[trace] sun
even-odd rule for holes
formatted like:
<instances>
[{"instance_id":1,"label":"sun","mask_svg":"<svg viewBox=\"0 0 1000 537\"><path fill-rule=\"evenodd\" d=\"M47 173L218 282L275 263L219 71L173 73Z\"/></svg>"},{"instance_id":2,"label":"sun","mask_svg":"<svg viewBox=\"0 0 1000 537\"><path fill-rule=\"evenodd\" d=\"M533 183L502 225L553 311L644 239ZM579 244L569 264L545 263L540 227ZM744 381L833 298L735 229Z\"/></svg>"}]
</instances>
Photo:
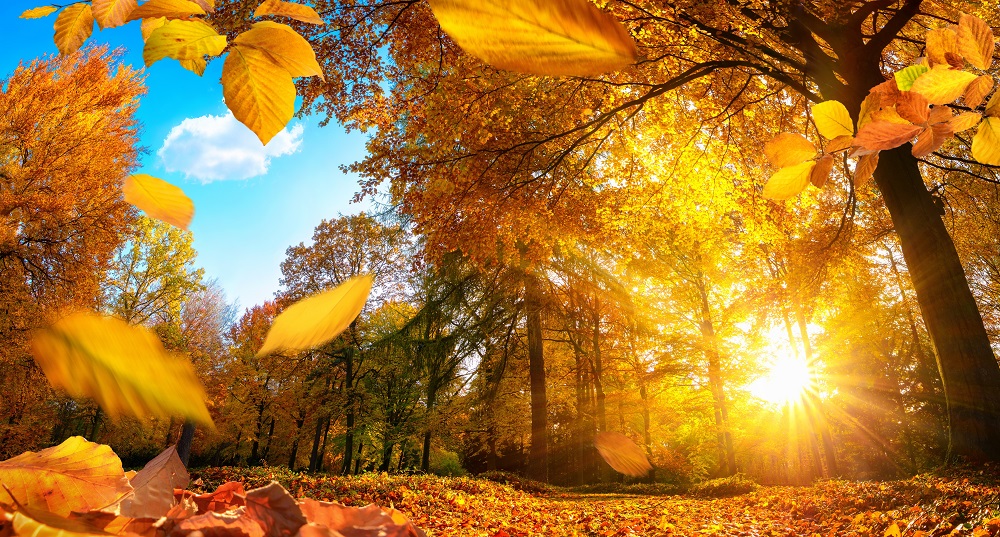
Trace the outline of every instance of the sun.
<instances>
[{"instance_id":1,"label":"sun","mask_svg":"<svg viewBox=\"0 0 1000 537\"><path fill-rule=\"evenodd\" d=\"M748 387L750 392L755 396L776 405L784 405L798 403L807 391L814 389L814 374L808 363L800 358L789 356L779 356L771 365L765 375L752 382Z\"/></svg>"}]
</instances>

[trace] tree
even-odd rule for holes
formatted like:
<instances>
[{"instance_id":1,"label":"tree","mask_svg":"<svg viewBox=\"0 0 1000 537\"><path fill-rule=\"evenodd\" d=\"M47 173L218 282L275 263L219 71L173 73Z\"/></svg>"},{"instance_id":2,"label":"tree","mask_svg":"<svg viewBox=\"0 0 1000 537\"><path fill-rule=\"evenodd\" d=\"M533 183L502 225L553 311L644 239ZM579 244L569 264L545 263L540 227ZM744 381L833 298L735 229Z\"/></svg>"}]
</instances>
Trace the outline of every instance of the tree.
<instances>
[{"instance_id":1,"label":"tree","mask_svg":"<svg viewBox=\"0 0 1000 537\"><path fill-rule=\"evenodd\" d=\"M120 182L138 164L138 123L134 116L138 98L145 91L135 71L115 66L118 58L99 48L81 54L22 65L1 84L6 89L0 93L0 210L0 340L5 341L0 356L0 386L4 391L0 411L6 424L0 432L1 453L9 455L31 447L39 438L18 426L25 418L46 408L38 403L48 396L48 388L40 379L40 372L27 355L26 335L63 307L96 307L100 293L101 275L110 267L115 249L120 245L135 214L121 199Z\"/></svg>"},{"instance_id":2,"label":"tree","mask_svg":"<svg viewBox=\"0 0 1000 537\"><path fill-rule=\"evenodd\" d=\"M620 179L599 174L608 147L659 102L671 99L689 111L691 129L707 129L749 151L778 131L769 129L799 115L807 102L835 99L845 104L855 120L869 90L885 81L885 71L919 54L926 28L956 20L956 11L926 7L921 0L872 0L841 4L820 0L790 4L714 2L610 2L606 8L627 24L645 60L623 71L595 78L538 78L494 70L461 53L435 23L426 3L415 1L334 3L324 13L344 32L313 34L321 61L333 84L310 83L306 92L307 107L358 128L376 128L366 160L350 168L366 177L366 193L388 178L395 198L415 219L419 230L446 251L460 246L477 260L505 254L516 242L531 236L543 250L565 232L578 235L592 229L602 198ZM921 163L906 146L881 153L874 182L892 218L936 352L948 397L953 455L1000 460L1000 372L958 255L921 173ZM963 148L957 146L924 160L936 165L970 166ZM756 159L744 157L737 165L750 164ZM682 96L667 96L682 87Z\"/></svg>"}]
</instances>

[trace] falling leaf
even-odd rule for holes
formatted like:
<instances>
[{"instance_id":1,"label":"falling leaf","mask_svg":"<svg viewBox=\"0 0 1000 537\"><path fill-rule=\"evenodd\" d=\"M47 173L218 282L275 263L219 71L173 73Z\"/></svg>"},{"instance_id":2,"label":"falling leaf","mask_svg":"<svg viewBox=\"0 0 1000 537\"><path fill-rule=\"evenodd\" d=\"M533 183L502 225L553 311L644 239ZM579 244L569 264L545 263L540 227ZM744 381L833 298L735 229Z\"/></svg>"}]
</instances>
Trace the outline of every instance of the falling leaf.
<instances>
[{"instance_id":1,"label":"falling leaf","mask_svg":"<svg viewBox=\"0 0 1000 537\"><path fill-rule=\"evenodd\" d=\"M638 56L635 42L616 17L601 10L588 0L430 0L430 5L442 28L468 53L495 67L525 73L556 76L561 75L581 76L598 74L621 69L635 62Z\"/></svg>"},{"instance_id":2,"label":"falling leaf","mask_svg":"<svg viewBox=\"0 0 1000 537\"><path fill-rule=\"evenodd\" d=\"M126 23L130 14L137 6L137 0L92 0L92 6L93 14L96 21L101 29L118 27Z\"/></svg>"},{"instance_id":3,"label":"falling leaf","mask_svg":"<svg viewBox=\"0 0 1000 537\"><path fill-rule=\"evenodd\" d=\"M61 54L69 54L79 49L86 40L93 33L94 19L91 4L77 3L65 7L56 19L54 41Z\"/></svg>"},{"instance_id":4,"label":"falling leaf","mask_svg":"<svg viewBox=\"0 0 1000 537\"><path fill-rule=\"evenodd\" d=\"M266 0L254 11L254 17L261 17L269 15L273 15L291 18L298 21L317 25L321 25L325 24L321 17L312 7L296 3L277 0Z\"/></svg>"},{"instance_id":5,"label":"falling leaf","mask_svg":"<svg viewBox=\"0 0 1000 537\"><path fill-rule=\"evenodd\" d=\"M820 158L811 172L810 177L810 181L816 188L822 188L827 181L834 165L834 159L832 155L827 154Z\"/></svg>"},{"instance_id":6,"label":"falling leaf","mask_svg":"<svg viewBox=\"0 0 1000 537\"><path fill-rule=\"evenodd\" d=\"M185 195L181 189L162 180L145 174L136 174L127 178L123 189L125 200L143 211L149 216L180 228L187 230L194 215L194 206L192 201Z\"/></svg>"},{"instance_id":7,"label":"falling leaf","mask_svg":"<svg viewBox=\"0 0 1000 537\"><path fill-rule=\"evenodd\" d=\"M865 155L860 158L856 166L855 171L854 183L856 187L865 183L872 178L878 164L879 159L879 155L877 152Z\"/></svg>"},{"instance_id":8,"label":"falling leaf","mask_svg":"<svg viewBox=\"0 0 1000 537\"><path fill-rule=\"evenodd\" d=\"M93 397L111 417L124 414L144 419L150 415L165 417L180 415L211 426L212 422L205 405L205 393L188 359L166 353L158 338L146 327L129 325L120 319L79 311L66 317L47 329L38 331L31 340L32 353L52 385L65 388L73 397Z\"/></svg>"},{"instance_id":9,"label":"falling leaf","mask_svg":"<svg viewBox=\"0 0 1000 537\"><path fill-rule=\"evenodd\" d=\"M992 30L986 22L974 16L964 14L959 17L958 33L958 52L975 67L982 70L988 69L992 63L995 41Z\"/></svg>"},{"instance_id":10,"label":"falling leaf","mask_svg":"<svg viewBox=\"0 0 1000 537\"><path fill-rule=\"evenodd\" d=\"M372 275L362 275L350 279L334 289L316 294L301 300L290 306L275 318L257 357L281 351L301 351L313 348L330 341L346 329L360 313L370 293L372 285Z\"/></svg>"},{"instance_id":11,"label":"falling leaf","mask_svg":"<svg viewBox=\"0 0 1000 537\"><path fill-rule=\"evenodd\" d=\"M223 94L228 108L232 111L235 118L252 130L265 145L290 121L294 112L295 86L291 74L266 52L254 47L236 45L232 47L223 66L222 76Z\"/></svg>"},{"instance_id":12,"label":"falling leaf","mask_svg":"<svg viewBox=\"0 0 1000 537\"><path fill-rule=\"evenodd\" d=\"M289 26L268 21L255 23L251 29L241 34L234 40L235 44L257 48L268 53L273 60L287 70L292 77L301 77L318 76L323 80L323 72L316 59L315 52L307 41L293 29Z\"/></svg>"},{"instance_id":13,"label":"falling leaf","mask_svg":"<svg viewBox=\"0 0 1000 537\"><path fill-rule=\"evenodd\" d=\"M19 18L28 19L36 19L45 17L59 10L59 6L47 5L29 9L21 13Z\"/></svg>"},{"instance_id":14,"label":"falling leaf","mask_svg":"<svg viewBox=\"0 0 1000 537\"><path fill-rule=\"evenodd\" d=\"M194 15L203 15L207 12L198 4L189 0L149 0L132 11L127 20L130 21L154 17L164 17L168 19L184 19Z\"/></svg>"},{"instance_id":15,"label":"falling leaf","mask_svg":"<svg viewBox=\"0 0 1000 537\"><path fill-rule=\"evenodd\" d=\"M993 90L994 81L991 75L981 75L974 80L967 88L963 98L966 105L972 108L978 107L984 100L987 95Z\"/></svg>"},{"instance_id":16,"label":"falling leaf","mask_svg":"<svg viewBox=\"0 0 1000 537\"><path fill-rule=\"evenodd\" d=\"M983 116L975 112L966 112L953 117L950 121L951 130L956 133L964 131L976 126Z\"/></svg>"},{"instance_id":17,"label":"falling leaf","mask_svg":"<svg viewBox=\"0 0 1000 537\"><path fill-rule=\"evenodd\" d=\"M932 67L939 64L947 64L946 54L950 53L954 54L958 52L958 36L956 32L949 28L940 28L927 31L925 36L926 48L926 54Z\"/></svg>"},{"instance_id":18,"label":"falling leaf","mask_svg":"<svg viewBox=\"0 0 1000 537\"><path fill-rule=\"evenodd\" d=\"M221 55L227 44L226 37L219 34L209 25L199 20L171 20L152 30L145 43L143 54L144 61L147 67L164 58L169 57L180 61L189 60L203 59L205 55L216 56Z\"/></svg>"},{"instance_id":19,"label":"falling leaf","mask_svg":"<svg viewBox=\"0 0 1000 537\"><path fill-rule=\"evenodd\" d=\"M122 501L120 505L120 514L134 518L158 518L165 515L175 503L174 492L175 488L185 489L189 481L189 475L174 446L171 446L147 463L139 473L131 480L131 484L134 489L133 493Z\"/></svg>"},{"instance_id":20,"label":"falling leaf","mask_svg":"<svg viewBox=\"0 0 1000 537\"><path fill-rule=\"evenodd\" d=\"M938 105L953 102L964 94L968 85L977 78L976 74L964 71L954 70L946 66L937 66L922 75L914 81L910 90L921 94L927 98L930 103Z\"/></svg>"},{"instance_id":21,"label":"falling leaf","mask_svg":"<svg viewBox=\"0 0 1000 537\"><path fill-rule=\"evenodd\" d=\"M779 201L788 199L801 193L809 183L812 169L815 165L815 161L808 161L793 166L782 168L771 176L765 185L763 191L763 196L766 198Z\"/></svg>"},{"instance_id":22,"label":"falling leaf","mask_svg":"<svg viewBox=\"0 0 1000 537\"><path fill-rule=\"evenodd\" d=\"M298 531L307 521L294 498L277 482L271 482L269 485L246 492L246 513L263 527L266 535L270 537L289 537L295 535Z\"/></svg>"},{"instance_id":23,"label":"falling leaf","mask_svg":"<svg viewBox=\"0 0 1000 537\"><path fill-rule=\"evenodd\" d=\"M922 75L928 72L929 68L924 65L913 65L896 72L894 76L898 90L903 91L910 91L915 81Z\"/></svg>"},{"instance_id":24,"label":"falling leaf","mask_svg":"<svg viewBox=\"0 0 1000 537\"><path fill-rule=\"evenodd\" d=\"M922 127L918 125L896 123L878 120L868 124L855 136L854 144L870 151L884 150L897 147L911 140L922 131Z\"/></svg>"},{"instance_id":25,"label":"falling leaf","mask_svg":"<svg viewBox=\"0 0 1000 537\"><path fill-rule=\"evenodd\" d=\"M29 451L0 463L0 483L7 487L19 504L63 516L69 515L73 511L86 511L98 509L111 503L133 490L125 476L120 459L108 446L89 442L80 436L73 436L56 446L34 452ZM10 503L8 493L0 488L0 502Z\"/></svg>"},{"instance_id":26,"label":"falling leaf","mask_svg":"<svg viewBox=\"0 0 1000 537\"><path fill-rule=\"evenodd\" d=\"M801 163L814 157L817 153L815 146L802 135L794 133L781 133L765 144L764 153L773 166L781 168Z\"/></svg>"},{"instance_id":27,"label":"falling leaf","mask_svg":"<svg viewBox=\"0 0 1000 537\"><path fill-rule=\"evenodd\" d=\"M594 444L602 458L614 469L620 473L635 477L646 475L652 468L645 454L633 441L621 433L607 431L596 434L594 438ZM811 167L813 163L804 163Z\"/></svg>"},{"instance_id":28,"label":"falling leaf","mask_svg":"<svg viewBox=\"0 0 1000 537\"><path fill-rule=\"evenodd\" d=\"M812 105L812 111L813 119L821 135L828 139L832 139L841 136L850 136L854 134L853 126L854 124L846 107L838 101L834 100L831 100Z\"/></svg>"},{"instance_id":29,"label":"falling leaf","mask_svg":"<svg viewBox=\"0 0 1000 537\"><path fill-rule=\"evenodd\" d=\"M980 163L992 165L1000 165L1000 118L994 117L988 117L980 123L977 132L972 141L972 155Z\"/></svg>"}]
</instances>

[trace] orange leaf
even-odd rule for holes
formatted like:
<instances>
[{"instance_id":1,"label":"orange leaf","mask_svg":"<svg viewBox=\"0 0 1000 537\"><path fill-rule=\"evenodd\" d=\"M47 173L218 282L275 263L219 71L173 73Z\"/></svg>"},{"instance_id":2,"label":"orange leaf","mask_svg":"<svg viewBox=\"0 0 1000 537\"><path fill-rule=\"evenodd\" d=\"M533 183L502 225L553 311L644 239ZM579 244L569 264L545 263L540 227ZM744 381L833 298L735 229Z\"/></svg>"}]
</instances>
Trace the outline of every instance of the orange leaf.
<instances>
[{"instance_id":1,"label":"orange leaf","mask_svg":"<svg viewBox=\"0 0 1000 537\"><path fill-rule=\"evenodd\" d=\"M914 157L921 158L930 154L939 148L954 134L948 121L941 123L937 123L923 130L918 137L917 141L913 146L911 151Z\"/></svg>"},{"instance_id":2,"label":"orange leaf","mask_svg":"<svg viewBox=\"0 0 1000 537\"><path fill-rule=\"evenodd\" d=\"M307 521L294 498L277 482L271 482L270 485L249 491L246 495L246 513L260 524L267 536L272 537L289 537L295 535L298 531Z\"/></svg>"},{"instance_id":3,"label":"orange leaf","mask_svg":"<svg viewBox=\"0 0 1000 537\"><path fill-rule=\"evenodd\" d=\"M614 469L620 473L635 477L646 475L652 468L645 454L632 440L620 433L607 431L596 434L594 444L602 458Z\"/></svg>"},{"instance_id":4,"label":"orange leaf","mask_svg":"<svg viewBox=\"0 0 1000 537\"><path fill-rule=\"evenodd\" d=\"M68 438L60 445L34 452L29 451L0 463L0 481L9 489L19 503L30 508L47 511L65 517L73 511L86 511L95 510L110 504L132 490L124 474L121 462L109 446L92 443L79 436ZM10 503L8 493L0 488L0 501Z\"/></svg>"},{"instance_id":5,"label":"orange leaf","mask_svg":"<svg viewBox=\"0 0 1000 537\"><path fill-rule=\"evenodd\" d=\"M89 4L78 3L66 6L57 17L54 27L55 31L54 41L61 54L69 54L79 49L93 31L94 19L92 8Z\"/></svg>"},{"instance_id":6,"label":"orange leaf","mask_svg":"<svg viewBox=\"0 0 1000 537\"><path fill-rule=\"evenodd\" d=\"M171 537L191 534L198 531L203 537L264 537L265 533L260 524L248 515L243 508L237 508L232 511L224 513L209 512L191 517L180 521L171 532Z\"/></svg>"},{"instance_id":7,"label":"orange leaf","mask_svg":"<svg viewBox=\"0 0 1000 537\"><path fill-rule=\"evenodd\" d=\"M972 82L966 89L963 99L966 105L972 108L976 108L983 102L985 98L992 90L994 86L994 81L991 75L981 75Z\"/></svg>"},{"instance_id":8,"label":"orange leaf","mask_svg":"<svg viewBox=\"0 0 1000 537\"><path fill-rule=\"evenodd\" d=\"M810 180L813 185L818 188L822 188L827 181L834 165L834 159L832 155L827 154L818 160L810 175Z\"/></svg>"},{"instance_id":9,"label":"orange leaf","mask_svg":"<svg viewBox=\"0 0 1000 537\"><path fill-rule=\"evenodd\" d=\"M855 137L854 145L859 146L869 151L884 150L897 147L913 139L923 129L919 125L902 124L881 120L869 122Z\"/></svg>"},{"instance_id":10,"label":"orange leaf","mask_svg":"<svg viewBox=\"0 0 1000 537\"><path fill-rule=\"evenodd\" d=\"M300 4L278 0L265 0L257 8L252 16L256 17L260 17L268 15L273 15L291 18L298 21L317 25L321 25L325 24L321 17L312 7Z\"/></svg>"},{"instance_id":11,"label":"orange leaf","mask_svg":"<svg viewBox=\"0 0 1000 537\"><path fill-rule=\"evenodd\" d=\"M171 446L146 464L140 472L131 480L131 484L135 490L132 495L122 501L121 506L121 513L126 516L137 518L158 518L164 515L175 503L174 494L174 488L185 488L189 481L189 475L183 463L177 454L176 446Z\"/></svg>"},{"instance_id":12,"label":"orange leaf","mask_svg":"<svg viewBox=\"0 0 1000 537\"><path fill-rule=\"evenodd\" d=\"M243 498L245 492L243 484L239 482L227 482L217 488L214 492L195 496L192 499L198 507L199 513L208 512L224 512L229 510L234 507L244 506L245 502Z\"/></svg>"},{"instance_id":13,"label":"orange leaf","mask_svg":"<svg viewBox=\"0 0 1000 537\"><path fill-rule=\"evenodd\" d=\"M922 124L927 121L930 111L928 100L921 94L909 91L901 93L900 98L895 108L898 115L909 122L916 124Z\"/></svg>"},{"instance_id":14,"label":"orange leaf","mask_svg":"<svg viewBox=\"0 0 1000 537\"><path fill-rule=\"evenodd\" d=\"M854 182L855 186L859 186L871 179L877 167L879 157L878 152L862 156L857 163L855 170Z\"/></svg>"},{"instance_id":15,"label":"orange leaf","mask_svg":"<svg viewBox=\"0 0 1000 537\"><path fill-rule=\"evenodd\" d=\"M964 14L959 17L958 34L958 47L959 51L969 63L978 68L984 70L988 69L992 63L995 41L992 30L986 22L974 16Z\"/></svg>"}]
</instances>

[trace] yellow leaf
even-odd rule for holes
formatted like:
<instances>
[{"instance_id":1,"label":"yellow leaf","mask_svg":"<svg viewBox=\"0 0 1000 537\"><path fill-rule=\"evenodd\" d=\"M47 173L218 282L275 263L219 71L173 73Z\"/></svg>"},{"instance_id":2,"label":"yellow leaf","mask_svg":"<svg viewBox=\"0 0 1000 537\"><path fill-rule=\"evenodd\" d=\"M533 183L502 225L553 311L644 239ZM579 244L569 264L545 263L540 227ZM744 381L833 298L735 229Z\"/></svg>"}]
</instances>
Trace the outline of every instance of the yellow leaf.
<instances>
[{"instance_id":1,"label":"yellow leaf","mask_svg":"<svg viewBox=\"0 0 1000 537\"><path fill-rule=\"evenodd\" d=\"M203 58L193 58L189 59L179 60L181 66L186 69L193 72L199 76L202 76L207 66L207 61Z\"/></svg>"},{"instance_id":2,"label":"yellow leaf","mask_svg":"<svg viewBox=\"0 0 1000 537\"><path fill-rule=\"evenodd\" d=\"M850 116L848 111L844 105L838 101L834 100L831 100L812 105L812 112L814 121L821 135L828 139L832 139L841 136L850 136L854 134L853 125L854 123Z\"/></svg>"},{"instance_id":3,"label":"yellow leaf","mask_svg":"<svg viewBox=\"0 0 1000 537\"><path fill-rule=\"evenodd\" d=\"M926 54L932 67L941 64L948 64L946 57L947 53L958 54L958 36L956 32L949 28L939 28L928 31L925 36L926 48Z\"/></svg>"},{"instance_id":4,"label":"yellow leaf","mask_svg":"<svg viewBox=\"0 0 1000 537\"><path fill-rule=\"evenodd\" d=\"M278 0L266 0L254 11L254 17L260 17L268 15L273 15L285 17L311 24L320 25L326 24L319 15L312 7L300 4Z\"/></svg>"},{"instance_id":5,"label":"yellow leaf","mask_svg":"<svg viewBox=\"0 0 1000 537\"><path fill-rule=\"evenodd\" d=\"M854 181L855 187L860 186L871 179L877 167L879 159L879 154L877 152L865 155L860 158L855 168L854 174L855 173Z\"/></svg>"},{"instance_id":6,"label":"yellow leaf","mask_svg":"<svg viewBox=\"0 0 1000 537\"><path fill-rule=\"evenodd\" d=\"M813 144L800 134L790 133L781 133L767 143L764 148L765 154L773 166L781 168L801 163L814 157L817 151Z\"/></svg>"},{"instance_id":7,"label":"yellow leaf","mask_svg":"<svg viewBox=\"0 0 1000 537\"><path fill-rule=\"evenodd\" d=\"M883 537L901 537L901 533L900 529L897 524L894 523L888 527L885 531Z\"/></svg>"},{"instance_id":8,"label":"yellow leaf","mask_svg":"<svg viewBox=\"0 0 1000 537\"><path fill-rule=\"evenodd\" d=\"M159 417L182 416L211 426L212 422L205 404L205 393L189 361L185 358L168 354L156 336L147 327L130 326L122 320L86 312L78 312L62 319L49 328L36 333L31 341L32 353L43 371L53 385L64 388L73 397L92 396L112 418L123 414L144 419L151 414Z\"/></svg>"},{"instance_id":9,"label":"yellow leaf","mask_svg":"<svg viewBox=\"0 0 1000 537\"><path fill-rule=\"evenodd\" d=\"M372 276L364 275L349 279L335 289L319 293L299 301L290 306L275 318L257 357L281 351L297 352L314 348L332 340L350 325L361 311L369 295L372 284Z\"/></svg>"},{"instance_id":10,"label":"yellow leaf","mask_svg":"<svg viewBox=\"0 0 1000 537\"><path fill-rule=\"evenodd\" d=\"M63 54L69 54L79 49L93 31L94 21L91 5L78 3L66 6L57 17L54 28L55 32L54 41L59 51Z\"/></svg>"},{"instance_id":11,"label":"yellow leaf","mask_svg":"<svg viewBox=\"0 0 1000 537\"><path fill-rule=\"evenodd\" d=\"M872 114L880 109L881 105L881 94L877 92L870 92L863 101L860 108L859 117L857 124L857 130L860 131L872 118Z\"/></svg>"},{"instance_id":12,"label":"yellow leaf","mask_svg":"<svg viewBox=\"0 0 1000 537\"><path fill-rule=\"evenodd\" d=\"M602 11L588 0L430 0L430 5L442 28L468 53L498 68L540 75L594 75L624 68L635 62L638 56L636 45L628 32L615 17Z\"/></svg>"},{"instance_id":13,"label":"yellow leaf","mask_svg":"<svg viewBox=\"0 0 1000 537\"><path fill-rule=\"evenodd\" d=\"M910 90L926 97L930 104L940 105L949 103L961 97L970 83L977 78L976 74L964 71L955 70L943 65L939 65L925 73L915 80Z\"/></svg>"},{"instance_id":14,"label":"yellow leaf","mask_svg":"<svg viewBox=\"0 0 1000 537\"><path fill-rule=\"evenodd\" d=\"M199 20L170 20L152 31L145 44L143 55L146 67L166 57L174 58L180 61L186 60L203 59L205 55L219 56L227 45L226 37L217 33L211 26Z\"/></svg>"},{"instance_id":15,"label":"yellow leaf","mask_svg":"<svg viewBox=\"0 0 1000 537\"><path fill-rule=\"evenodd\" d=\"M809 184L812 170L816 163L812 161L808 161L792 166L783 168L771 176L764 187L763 194L765 198L781 201L800 194Z\"/></svg>"},{"instance_id":16,"label":"yellow leaf","mask_svg":"<svg viewBox=\"0 0 1000 537\"><path fill-rule=\"evenodd\" d=\"M996 116L1000 115L1000 91L996 91L987 103L985 107L985 115L990 116Z\"/></svg>"},{"instance_id":17,"label":"yellow leaf","mask_svg":"<svg viewBox=\"0 0 1000 537\"><path fill-rule=\"evenodd\" d=\"M14 535L37 537L75 537L106 536L111 535L83 521L67 518L52 513L25 508L19 508L13 515L11 523Z\"/></svg>"},{"instance_id":18,"label":"yellow leaf","mask_svg":"<svg viewBox=\"0 0 1000 537\"><path fill-rule=\"evenodd\" d=\"M20 18L27 19L36 19L45 17L59 10L59 6L49 5L46 6L42 6L29 9L23 12L20 16Z\"/></svg>"},{"instance_id":19,"label":"yellow leaf","mask_svg":"<svg viewBox=\"0 0 1000 537\"><path fill-rule=\"evenodd\" d=\"M322 70L317 61L314 50L304 38L289 26L268 21L255 23L251 29L241 34L234 40L235 44L253 47L267 52L275 62L282 66L294 77L323 76Z\"/></svg>"},{"instance_id":20,"label":"yellow leaf","mask_svg":"<svg viewBox=\"0 0 1000 537\"><path fill-rule=\"evenodd\" d=\"M154 30L163 26L168 20L164 17L152 17L143 19L140 25L143 41L147 41Z\"/></svg>"},{"instance_id":21,"label":"yellow leaf","mask_svg":"<svg viewBox=\"0 0 1000 537\"><path fill-rule=\"evenodd\" d=\"M126 178L124 186L124 194L125 200L145 212L149 217L157 219L183 229L187 230L194 215L194 205L181 189L160 179L144 174L136 174Z\"/></svg>"},{"instance_id":22,"label":"yellow leaf","mask_svg":"<svg viewBox=\"0 0 1000 537\"><path fill-rule=\"evenodd\" d=\"M644 452L632 440L620 433L605 431L594 436L594 444L602 458L614 469L620 473L635 477L646 475L652 468Z\"/></svg>"},{"instance_id":23,"label":"yellow leaf","mask_svg":"<svg viewBox=\"0 0 1000 537\"><path fill-rule=\"evenodd\" d=\"M964 14L959 17L958 34L958 46L959 52L969 63L978 68L984 70L988 69L992 63L994 48L994 35L989 25L977 17Z\"/></svg>"},{"instance_id":24,"label":"yellow leaf","mask_svg":"<svg viewBox=\"0 0 1000 537\"><path fill-rule=\"evenodd\" d=\"M236 45L232 47L223 66L222 76L223 94L227 105L233 113L235 118L252 130L265 145L290 121L294 112L295 88L291 75L287 70L273 60L269 54L254 47Z\"/></svg>"},{"instance_id":25,"label":"yellow leaf","mask_svg":"<svg viewBox=\"0 0 1000 537\"><path fill-rule=\"evenodd\" d=\"M981 75L974 80L968 87L965 92L963 99L966 105L972 108L978 107L992 90L994 86L994 81L991 75Z\"/></svg>"},{"instance_id":26,"label":"yellow leaf","mask_svg":"<svg viewBox=\"0 0 1000 537\"><path fill-rule=\"evenodd\" d=\"M0 463L0 480L10 491L20 505L65 516L74 511L86 511L100 509L132 491L122 467L121 461L109 446L93 443L74 435L58 445L35 452L29 451ZM8 493L0 488L0 502L11 503Z\"/></svg>"},{"instance_id":27,"label":"yellow leaf","mask_svg":"<svg viewBox=\"0 0 1000 537\"><path fill-rule=\"evenodd\" d=\"M949 121L952 131L956 133L964 131L977 125L979 122L982 116L975 112L966 112L954 117Z\"/></svg>"},{"instance_id":28,"label":"yellow leaf","mask_svg":"<svg viewBox=\"0 0 1000 537\"><path fill-rule=\"evenodd\" d=\"M994 117L988 117L981 122L972 143L972 155L980 163L992 165L1000 165L1000 118Z\"/></svg>"},{"instance_id":29,"label":"yellow leaf","mask_svg":"<svg viewBox=\"0 0 1000 537\"><path fill-rule=\"evenodd\" d=\"M810 181L816 188L822 188L827 181L834 165L834 156L827 154L820 158L811 172L810 177Z\"/></svg>"},{"instance_id":30,"label":"yellow leaf","mask_svg":"<svg viewBox=\"0 0 1000 537\"><path fill-rule=\"evenodd\" d=\"M198 4L189 0L149 0L132 11L127 20L128 21L154 17L164 17L168 19L183 19L195 15L203 15L207 12Z\"/></svg>"},{"instance_id":31,"label":"yellow leaf","mask_svg":"<svg viewBox=\"0 0 1000 537\"><path fill-rule=\"evenodd\" d=\"M101 29L118 27L124 24L133 10L137 7L137 0L92 0L92 6L94 17Z\"/></svg>"},{"instance_id":32,"label":"yellow leaf","mask_svg":"<svg viewBox=\"0 0 1000 537\"><path fill-rule=\"evenodd\" d=\"M911 90L912 86L916 79L923 75L929 70L927 66L923 65L913 65L896 72L894 76L897 86L900 91L907 91Z\"/></svg>"}]
</instances>

